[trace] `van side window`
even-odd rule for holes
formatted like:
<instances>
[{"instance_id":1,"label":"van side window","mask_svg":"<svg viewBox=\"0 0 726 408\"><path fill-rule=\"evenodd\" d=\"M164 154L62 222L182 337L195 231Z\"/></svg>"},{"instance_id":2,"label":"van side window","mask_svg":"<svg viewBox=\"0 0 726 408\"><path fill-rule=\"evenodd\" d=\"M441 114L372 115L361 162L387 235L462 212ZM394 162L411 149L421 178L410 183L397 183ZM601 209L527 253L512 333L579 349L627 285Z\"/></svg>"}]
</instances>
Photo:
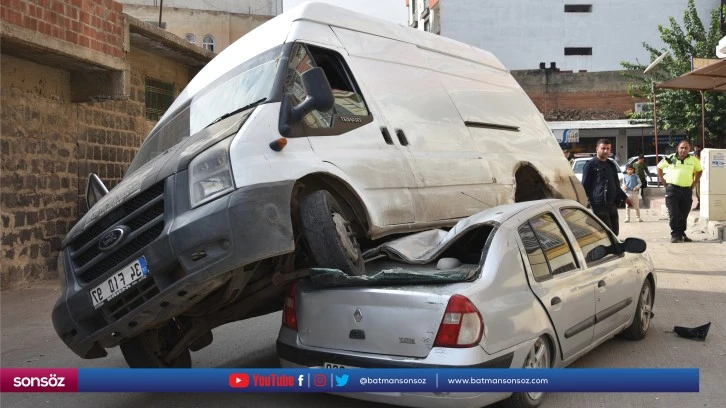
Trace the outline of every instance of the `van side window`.
<instances>
[{"instance_id":1,"label":"van side window","mask_svg":"<svg viewBox=\"0 0 726 408\"><path fill-rule=\"evenodd\" d=\"M371 122L372 117L350 71L342 57L334 51L301 43L297 43L293 49L290 59L286 80L285 91L293 93L295 105L302 102L306 96L301 78L301 74L314 67L320 67L324 72L332 89L335 100L335 106L328 112L314 111L308 114L303 120L306 135L328 135L341 134L358 127Z\"/></svg>"}]
</instances>

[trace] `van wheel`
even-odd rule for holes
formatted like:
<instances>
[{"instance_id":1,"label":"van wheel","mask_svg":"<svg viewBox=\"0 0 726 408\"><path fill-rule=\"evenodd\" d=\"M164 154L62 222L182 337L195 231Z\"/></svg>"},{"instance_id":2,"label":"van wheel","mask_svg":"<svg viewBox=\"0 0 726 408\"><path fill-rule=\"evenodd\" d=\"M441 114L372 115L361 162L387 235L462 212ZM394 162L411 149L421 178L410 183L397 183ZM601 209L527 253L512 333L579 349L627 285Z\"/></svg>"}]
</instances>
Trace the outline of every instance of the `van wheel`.
<instances>
[{"instance_id":1,"label":"van wheel","mask_svg":"<svg viewBox=\"0 0 726 408\"><path fill-rule=\"evenodd\" d=\"M189 349L185 348L181 354L170 361L167 361L167 354L175 346L175 340L179 339L179 328L174 320L170 320L166 325L160 328L148 330L131 339L128 340L120 345L122 353L129 367L134 368L191 368L192 363Z\"/></svg>"},{"instance_id":2,"label":"van wheel","mask_svg":"<svg viewBox=\"0 0 726 408\"><path fill-rule=\"evenodd\" d=\"M544 337L539 337L532 346L525 360L523 368L536 368L541 369L546 368L550 368L550 349L547 341ZM543 399L545 394L542 392L518 392L513 394L507 402L510 407L515 408L533 408L539 406Z\"/></svg>"},{"instance_id":3,"label":"van wheel","mask_svg":"<svg viewBox=\"0 0 726 408\"><path fill-rule=\"evenodd\" d=\"M319 190L305 197L300 204L300 212L303 231L317 266L328 268L338 269L351 276L365 275L365 268L362 253L349 219L335 198L327 190Z\"/></svg>"}]
</instances>

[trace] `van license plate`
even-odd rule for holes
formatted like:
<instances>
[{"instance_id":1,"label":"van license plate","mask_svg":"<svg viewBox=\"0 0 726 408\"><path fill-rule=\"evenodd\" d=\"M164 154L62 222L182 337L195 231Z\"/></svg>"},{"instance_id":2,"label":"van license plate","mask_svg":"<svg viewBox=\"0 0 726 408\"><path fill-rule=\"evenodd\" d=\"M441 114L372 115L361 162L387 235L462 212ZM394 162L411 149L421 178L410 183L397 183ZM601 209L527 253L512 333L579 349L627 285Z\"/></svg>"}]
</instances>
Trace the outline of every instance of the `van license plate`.
<instances>
[{"instance_id":1,"label":"van license plate","mask_svg":"<svg viewBox=\"0 0 726 408\"><path fill-rule=\"evenodd\" d=\"M94 308L98 308L109 300L122 293L137 283L148 275L148 268L145 258L142 256L119 270L109 277L102 283L91 290L90 292Z\"/></svg>"},{"instance_id":2,"label":"van license plate","mask_svg":"<svg viewBox=\"0 0 726 408\"><path fill-rule=\"evenodd\" d=\"M353 368L357 368L351 366L334 363L330 363L326 362L324 364L324 368L329 369L338 369Z\"/></svg>"}]
</instances>

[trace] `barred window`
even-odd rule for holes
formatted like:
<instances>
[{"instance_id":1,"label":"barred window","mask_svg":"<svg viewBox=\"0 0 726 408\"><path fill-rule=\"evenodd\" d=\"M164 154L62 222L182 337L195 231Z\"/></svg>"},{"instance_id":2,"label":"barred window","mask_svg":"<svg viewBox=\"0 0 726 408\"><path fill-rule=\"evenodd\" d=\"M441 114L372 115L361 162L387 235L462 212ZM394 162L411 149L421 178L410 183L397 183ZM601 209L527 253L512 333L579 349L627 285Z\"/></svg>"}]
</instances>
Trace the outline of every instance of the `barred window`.
<instances>
[{"instance_id":1,"label":"barred window","mask_svg":"<svg viewBox=\"0 0 726 408\"><path fill-rule=\"evenodd\" d=\"M155 121L160 119L173 102L175 98L175 93L173 84L166 83L161 81L147 78L145 80L145 113L146 119L153 120Z\"/></svg>"},{"instance_id":2,"label":"barred window","mask_svg":"<svg viewBox=\"0 0 726 408\"><path fill-rule=\"evenodd\" d=\"M196 44L196 38L194 34L190 33L187 33L185 37L187 41L193 44Z\"/></svg>"}]
</instances>

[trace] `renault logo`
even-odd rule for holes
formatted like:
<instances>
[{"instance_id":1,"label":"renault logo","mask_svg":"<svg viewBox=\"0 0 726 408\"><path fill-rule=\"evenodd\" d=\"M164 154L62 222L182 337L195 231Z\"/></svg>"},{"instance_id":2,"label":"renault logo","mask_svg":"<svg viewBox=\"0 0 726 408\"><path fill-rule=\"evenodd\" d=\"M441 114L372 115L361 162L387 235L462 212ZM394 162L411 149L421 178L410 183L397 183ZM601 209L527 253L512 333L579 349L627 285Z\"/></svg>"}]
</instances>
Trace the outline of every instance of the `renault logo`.
<instances>
[{"instance_id":1,"label":"renault logo","mask_svg":"<svg viewBox=\"0 0 726 408\"><path fill-rule=\"evenodd\" d=\"M125 231L123 227L116 227L100 238L98 245L98 249L102 251L107 251L117 246L122 240L125 234Z\"/></svg>"},{"instance_id":2,"label":"renault logo","mask_svg":"<svg viewBox=\"0 0 726 408\"><path fill-rule=\"evenodd\" d=\"M356 322L359 323L361 322L363 316L361 311L358 307L354 312L353 316Z\"/></svg>"}]
</instances>

